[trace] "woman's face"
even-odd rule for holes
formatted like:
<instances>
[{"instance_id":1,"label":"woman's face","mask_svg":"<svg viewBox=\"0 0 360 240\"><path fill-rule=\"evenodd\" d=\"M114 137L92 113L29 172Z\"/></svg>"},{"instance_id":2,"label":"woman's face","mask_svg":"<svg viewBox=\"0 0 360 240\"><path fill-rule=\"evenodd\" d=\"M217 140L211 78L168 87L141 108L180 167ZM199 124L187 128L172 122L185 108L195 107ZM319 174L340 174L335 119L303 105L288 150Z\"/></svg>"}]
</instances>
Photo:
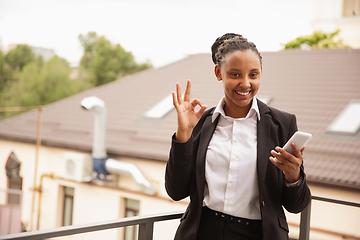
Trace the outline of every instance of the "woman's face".
<instances>
[{"instance_id":1,"label":"woman's face","mask_svg":"<svg viewBox=\"0 0 360 240\"><path fill-rule=\"evenodd\" d=\"M215 74L218 80L223 82L226 104L224 108L226 115L237 118L246 116L251 107L253 97L257 94L261 80L262 69L259 58L252 50L249 49L244 51L239 50L228 54L220 68L217 64L215 67Z\"/></svg>"}]
</instances>

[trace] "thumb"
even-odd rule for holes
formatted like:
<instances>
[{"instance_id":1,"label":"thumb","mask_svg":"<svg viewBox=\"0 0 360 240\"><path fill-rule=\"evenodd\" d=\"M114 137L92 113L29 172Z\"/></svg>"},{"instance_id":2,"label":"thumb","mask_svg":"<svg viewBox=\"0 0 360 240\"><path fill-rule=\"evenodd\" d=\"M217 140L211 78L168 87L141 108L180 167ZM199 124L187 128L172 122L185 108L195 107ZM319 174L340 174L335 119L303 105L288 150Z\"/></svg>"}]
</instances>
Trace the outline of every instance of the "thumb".
<instances>
[{"instance_id":1,"label":"thumb","mask_svg":"<svg viewBox=\"0 0 360 240\"><path fill-rule=\"evenodd\" d=\"M302 153L303 153L305 149L305 145L300 151Z\"/></svg>"},{"instance_id":2,"label":"thumb","mask_svg":"<svg viewBox=\"0 0 360 240\"><path fill-rule=\"evenodd\" d=\"M205 105L201 105L201 106L200 110L196 113L196 115L199 119L203 114L207 108L207 106Z\"/></svg>"}]
</instances>

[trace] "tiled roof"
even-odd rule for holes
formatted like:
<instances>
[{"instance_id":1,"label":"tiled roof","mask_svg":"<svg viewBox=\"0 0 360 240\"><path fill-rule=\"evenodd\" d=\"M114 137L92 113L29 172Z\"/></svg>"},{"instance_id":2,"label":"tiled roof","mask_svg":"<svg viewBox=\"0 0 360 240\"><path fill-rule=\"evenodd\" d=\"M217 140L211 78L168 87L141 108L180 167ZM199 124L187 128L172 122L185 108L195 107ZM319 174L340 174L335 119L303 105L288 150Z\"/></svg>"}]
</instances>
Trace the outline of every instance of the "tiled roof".
<instances>
[{"instance_id":1,"label":"tiled roof","mask_svg":"<svg viewBox=\"0 0 360 240\"><path fill-rule=\"evenodd\" d=\"M164 161L167 160L171 135L176 129L176 114L173 110L160 120L146 118L144 114L173 91L178 81L184 89L187 78L192 80L192 97L198 98L209 107L216 105L223 94L222 83L217 81L213 73L213 65L210 54L196 54L179 61L157 69L147 70L81 93L43 107L42 144L46 145L64 147L87 151L92 151L93 114L80 108L81 99L90 96L96 96L104 101L108 111L106 144L109 155L127 156ZM299 130L313 133L313 139L308 143L305 155L305 166L308 180L311 181L360 189L360 133L350 136L326 133L326 128L351 100L360 99L360 49L358 50L316 50L308 51L292 50L263 53L263 78L258 96L269 96L273 98L269 105L298 115L297 116ZM29 142L35 142L36 135L37 111L35 110L0 122L0 138Z\"/></svg>"}]
</instances>

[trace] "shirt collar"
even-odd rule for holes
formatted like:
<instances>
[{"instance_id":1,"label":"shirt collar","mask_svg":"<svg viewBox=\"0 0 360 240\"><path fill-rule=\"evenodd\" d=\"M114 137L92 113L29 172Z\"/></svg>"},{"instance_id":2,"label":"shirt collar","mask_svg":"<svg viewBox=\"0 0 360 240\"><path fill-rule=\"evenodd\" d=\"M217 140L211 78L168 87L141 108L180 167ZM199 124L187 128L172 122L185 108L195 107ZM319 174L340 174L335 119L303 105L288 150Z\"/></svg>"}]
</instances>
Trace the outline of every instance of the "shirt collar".
<instances>
[{"instance_id":1,"label":"shirt collar","mask_svg":"<svg viewBox=\"0 0 360 240\"><path fill-rule=\"evenodd\" d=\"M225 95L219 102L215 109L213 114L212 117L212 121L213 123L220 113L223 117L229 117L227 116L226 116L224 111L225 101ZM254 113L254 111L257 117L259 121L260 119L260 114L257 102L257 98L255 97L254 96L252 103L252 105L246 117L244 118L250 118Z\"/></svg>"}]
</instances>

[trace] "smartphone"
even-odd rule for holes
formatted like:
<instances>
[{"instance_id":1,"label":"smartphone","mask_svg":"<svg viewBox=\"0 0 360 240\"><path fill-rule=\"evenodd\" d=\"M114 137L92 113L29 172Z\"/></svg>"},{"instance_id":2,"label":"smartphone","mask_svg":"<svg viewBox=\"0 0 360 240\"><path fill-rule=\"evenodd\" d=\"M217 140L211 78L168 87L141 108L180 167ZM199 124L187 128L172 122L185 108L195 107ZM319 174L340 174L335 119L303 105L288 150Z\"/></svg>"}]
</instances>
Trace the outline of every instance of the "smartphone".
<instances>
[{"instance_id":1,"label":"smartphone","mask_svg":"<svg viewBox=\"0 0 360 240\"><path fill-rule=\"evenodd\" d=\"M304 132L298 131L293 134L293 135L287 142L283 147L283 149L292 154L293 154L293 150L291 144L291 142L293 142L297 145L299 149L302 149L305 144L309 141L312 136L312 134ZM280 162L280 163L282 162L275 158L274 159L275 162Z\"/></svg>"}]
</instances>

